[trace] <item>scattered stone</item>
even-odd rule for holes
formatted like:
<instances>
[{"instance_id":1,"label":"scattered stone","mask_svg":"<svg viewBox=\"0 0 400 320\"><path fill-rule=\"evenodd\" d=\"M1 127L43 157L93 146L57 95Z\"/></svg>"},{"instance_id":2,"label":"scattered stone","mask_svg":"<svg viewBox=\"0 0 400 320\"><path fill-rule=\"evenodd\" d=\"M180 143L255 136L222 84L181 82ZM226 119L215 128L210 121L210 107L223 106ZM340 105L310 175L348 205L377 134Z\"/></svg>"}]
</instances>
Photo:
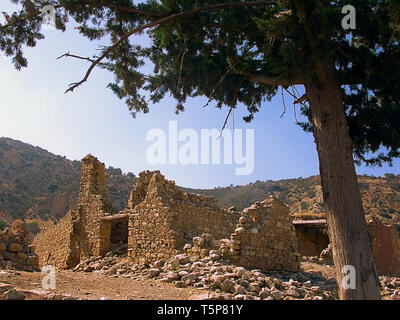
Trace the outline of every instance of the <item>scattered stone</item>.
<instances>
[{"instance_id":1,"label":"scattered stone","mask_svg":"<svg viewBox=\"0 0 400 320\"><path fill-rule=\"evenodd\" d=\"M25 296L23 293L13 288L3 294L5 299L8 300L24 300Z\"/></svg>"},{"instance_id":2,"label":"scattered stone","mask_svg":"<svg viewBox=\"0 0 400 320\"><path fill-rule=\"evenodd\" d=\"M284 296L283 293L277 290L275 290L271 292L271 296L276 300L281 300L283 297Z\"/></svg>"},{"instance_id":3,"label":"scattered stone","mask_svg":"<svg viewBox=\"0 0 400 320\"><path fill-rule=\"evenodd\" d=\"M180 288L185 288L187 287L184 281L176 281L175 283L175 287Z\"/></svg>"},{"instance_id":4,"label":"scattered stone","mask_svg":"<svg viewBox=\"0 0 400 320\"><path fill-rule=\"evenodd\" d=\"M220 288L225 292L230 292L234 289L235 285L235 282L231 280L227 279L221 284Z\"/></svg>"},{"instance_id":5,"label":"scattered stone","mask_svg":"<svg viewBox=\"0 0 400 320\"><path fill-rule=\"evenodd\" d=\"M150 277L156 277L160 274L160 270L157 268L153 268L149 270L149 273Z\"/></svg>"}]
</instances>

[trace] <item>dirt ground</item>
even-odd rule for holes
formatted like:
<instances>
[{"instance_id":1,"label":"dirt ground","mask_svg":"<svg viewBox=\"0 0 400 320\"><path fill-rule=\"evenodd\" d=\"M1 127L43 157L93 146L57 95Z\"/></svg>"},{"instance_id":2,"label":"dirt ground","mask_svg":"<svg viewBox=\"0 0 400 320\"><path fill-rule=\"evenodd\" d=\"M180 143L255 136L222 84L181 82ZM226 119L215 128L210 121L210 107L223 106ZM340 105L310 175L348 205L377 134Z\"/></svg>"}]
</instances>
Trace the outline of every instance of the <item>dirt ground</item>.
<instances>
[{"instance_id":1,"label":"dirt ground","mask_svg":"<svg viewBox=\"0 0 400 320\"><path fill-rule=\"evenodd\" d=\"M177 288L171 284L162 282L158 280L147 279L139 281L128 278L114 278L94 273L73 272L68 270L56 272L56 290L49 290L53 293L65 295L68 294L75 298L91 300L107 299L116 300L186 300L196 296L203 295L208 291L196 289L192 287L186 288ZM43 290L41 283L44 275L39 272L29 272L0 270L0 283L5 283L24 290ZM314 263L304 262L301 264L303 271L318 273L328 278L333 277L334 273L333 269L326 266L322 266Z\"/></svg>"},{"instance_id":2,"label":"dirt ground","mask_svg":"<svg viewBox=\"0 0 400 320\"><path fill-rule=\"evenodd\" d=\"M175 288L173 285L153 280L145 280L139 281L128 278L111 278L91 273L86 273L67 271L57 271L56 276L56 290L50 290L58 294L68 294L76 298L91 300L105 299L120 300L184 300L188 299L192 296L207 293L203 290L199 290L194 288ZM38 272L33 273L29 272L14 271L12 272L0 270L0 283L5 283L26 290L42 290L41 282L44 275Z\"/></svg>"}]
</instances>

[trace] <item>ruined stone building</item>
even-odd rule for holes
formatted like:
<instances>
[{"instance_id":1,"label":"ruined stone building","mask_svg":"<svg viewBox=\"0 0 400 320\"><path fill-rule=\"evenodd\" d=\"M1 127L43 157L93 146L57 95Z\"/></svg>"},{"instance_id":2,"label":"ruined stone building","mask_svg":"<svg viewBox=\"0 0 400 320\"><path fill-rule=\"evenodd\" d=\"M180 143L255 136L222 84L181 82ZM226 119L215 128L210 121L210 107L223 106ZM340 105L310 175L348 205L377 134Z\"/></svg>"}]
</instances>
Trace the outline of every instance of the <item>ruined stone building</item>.
<instances>
[{"instance_id":1,"label":"ruined stone building","mask_svg":"<svg viewBox=\"0 0 400 320\"><path fill-rule=\"evenodd\" d=\"M67 213L65 217L51 227L44 230L34 239L33 243L40 265L51 264L60 269L69 269L92 256L102 256L122 244L126 244L126 253L129 258L140 264L151 264L158 260L166 259L183 252L190 256L205 257L213 248L222 254L224 259L243 267L259 269L264 271L273 270L295 271L299 269L300 256L317 256L330 244L326 229L326 220L293 221L288 209L281 201L274 197L254 204L240 212L233 207L229 209L219 208L216 198L182 192L173 181L166 180L158 171L147 171L141 172L131 193L126 209L118 213L112 208L106 187L106 172L104 164L98 161L95 157L88 155L82 161L82 167L78 209ZM395 229L385 225L374 219L368 221L373 241L374 254L379 274L400 275L400 240Z\"/></svg>"},{"instance_id":2,"label":"ruined stone building","mask_svg":"<svg viewBox=\"0 0 400 320\"><path fill-rule=\"evenodd\" d=\"M225 259L231 260L242 266L267 270L283 270L294 271L299 269L299 258L296 235L288 209L277 199L273 198L255 204L241 212L219 208L216 198L192 194L180 191L173 181L168 181L157 171L146 171L141 173L132 192L126 209L120 212L114 212L106 188L106 167L90 154L83 159L78 210L68 212L66 216L53 226L41 232L34 240L35 251L39 257L41 265L48 263L62 269L72 268L87 257L105 255L115 245L126 242L128 257L143 264L162 259L166 259L183 251L197 237L204 234L221 241Z\"/></svg>"},{"instance_id":3,"label":"ruined stone building","mask_svg":"<svg viewBox=\"0 0 400 320\"><path fill-rule=\"evenodd\" d=\"M367 215L366 219L371 238L374 256L378 273L382 275L395 276L400 276L400 238L394 226L389 225L385 225L378 219ZM302 256L324 256L328 254L329 258L323 257L323 263L333 264L332 250L330 246L328 250L324 249L329 246L329 237L327 231L327 223L324 218L319 220L310 220L294 221L294 224L299 242L299 251Z\"/></svg>"}]
</instances>

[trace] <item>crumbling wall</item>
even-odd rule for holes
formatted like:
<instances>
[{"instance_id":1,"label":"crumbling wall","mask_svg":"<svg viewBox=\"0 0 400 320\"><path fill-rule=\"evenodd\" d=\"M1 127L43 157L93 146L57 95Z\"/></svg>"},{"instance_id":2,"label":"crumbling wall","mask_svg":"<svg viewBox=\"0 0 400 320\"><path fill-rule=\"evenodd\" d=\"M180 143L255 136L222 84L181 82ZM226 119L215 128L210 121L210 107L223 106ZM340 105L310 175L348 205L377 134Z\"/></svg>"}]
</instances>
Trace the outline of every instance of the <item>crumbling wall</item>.
<instances>
[{"instance_id":1,"label":"crumbling wall","mask_svg":"<svg viewBox=\"0 0 400 320\"><path fill-rule=\"evenodd\" d=\"M373 237L373 247L374 255L378 273L383 275L392 276L400 276L400 239L398 234L394 226L385 225L380 221L376 218L368 217L367 222L369 229Z\"/></svg>"},{"instance_id":2,"label":"crumbling wall","mask_svg":"<svg viewBox=\"0 0 400 320\"><path fill-rule=\"evenodd\" d=\"M15 220L11 227L0 232L0 268L8 268L29 271L36 271L38 267L38 257L34 254L29 235L25 222L21 220Z\"/></svg>"},{"instance_id":3,"label":"crumbling wall","mask_svg":"<svg viewBox=\"0 0 400 320\"><path fill-rule=\"evenodd\" d=\"M220 209L215 198L181 192L172 181L165 180L159 171L145 173L140 175L136 186L131 196L128 245L129 256L137 258L144 263L160 259L168 258L180 252L185 247L188 254L203 256L220 245L220 253L242 266L258 268L265 270L280 270L297 271L299 266L298 242L289 212L282 202L275 198L257 203L239 213L233 209L229 210ZM191 242L212 243L210 248L200 245L191 246ZM201 239L200 235L208 235L206 239ZM208 239L222 239L212 241Z\"/></svg>"},{"instance_id":4,"label":"crumbling wall","mask_svg":"<svg viewBox=\"0 0 400 320\"><path fill-rule=\"evenodd\" d=\"M279 200L272 196L270 199L255 203L251 207L244 209L234 232L230 237L229 254L231 258L239 265L250 268L257 268L263 270L274 270L297 271L299 267L298 241L288 208Z\"/></svg>"},{"instance_id":5,"label":"crumbling wall","mask_svg":"<svg viewBox=\"0 0 400 320\"><path fill-rule=\"evenodd\" d=\"M325 230L317 228L305 228L303 229L296 229L296 235L298 239L299 243L298 248L299 246L299 252L301 256L319 256L322 252L329 244L329 238Z\"/></svg>"},{"instance_id":6,"label":"crumbling wall","mask_svg":"<svg viewBox=\"0 0 400 320\"><path fill-rule=\"evenodd\" d=\"M128 255L134 258L139 258L141 262L152 261L163 258L167 258L178 252L177 250L182 244L181 235L173 229L173 220L176 213L171 210L169 200L174 201L170 193L172 186L169 182L167 185L164 177L158 172L152 172L150 180L146 180L146 195L142 202L136 205L129 220ZM147 172L146 176L140 175L135 189L139 190L140 186L144 184L142 178L148 179L149 175Z\"/></svg>"},{"instance_id":7,"label":"crumbling wall","mask_svg":"<svg viewBox=\"0 0 400 320\"><path fill-rule=\"evenodd\" d=\"M82 164L78 210L68 212L66 216L55 225L42 231L34 240L35 251L39 256L40 265L49 264L61 269L66 269L74 267L82 259L92 256L104 255L109 249L109 245L111 229L111 225L105 223L101 223L101 218L108 214L114 213L106 187L107 176L104 164L100 162L93 155L89 155L82 159Z\"/></svg>"},{"instance_id":8,"label":"crumbling wall","mask_svg":"<svg viewBox=\"0 0 400 320\"><path fill-rule=\"evenodd\" d=\"M76 211L69 211L64 218L60 220L54 225L44 230L36 236L33 242L34 250L39 258L39 266L51 265L59 269L68 269L73 267L80 262L80 231L79 216Z\"/></svg>"},{"instance_id":9,"label":"crumbling wall","mask_svg":"<svg viewBox=\"0 0 400 320\"><path fill-rule=\"evenodd\" d=\"M277 199L273 198L257 203L240 213L233 208L227 210L219 208L215 198L185 193L179 190L174 181L168 181L157 171L146 171L141 173L130 196L128 208L118 214L113 209L105 186L107 177L104 164L98 161L95 157L88 155L83 160L78 208L78 212L72 212L55 226L39 234L35 240L41 264L47 262L59 268L70 268L87 257L104 255L110 250L112 240L124 241L128 232L128 255L142 263L146 263L161 259L166 259L183 251L192 242L200 242L198 235L206 235L205 243L210 242L212 251L219 245L220 254L228 259L233 260L242 266L267 270L283 270L294 271L298 269L297 240L288 209ZM206 239L220 239L211 242Z\"/></svg>"},{"instance_id":10,"label":"crumbling wall","mask_svg":"<svg viewBox=\"0 0 400 320\"><path fill-rule=\"evenodd\" d=\"M147 170L139 173L139 177L138 177L135 185L134 188L130 194L130 196L128 202L128 208L133 209L145 199L150 181L154 173L159 171L147 171Z\"/></svg>"},{"instance_id":11,"label":"crumbling wall","mask_svg":"<svg viewBox=\"0 0 400 320\"><path fill-rule=\"evenodd\" d=\"M106 172L105 165L96 158L91 155L89 155L82 159L82 165L80 187L80 191L78 205L79 218L81 222L81 236L80 251L82 258L85 258L93 255L97 256L103 254L105 250L101 247L103 242L101 240L108 231L101 228L99 218L104 217L106 213L114 213L106 187L107 176Z\"/></svg>"},{"instance_id":12,"label":"crumbling wall","mask_svg":"<svg viewBox=\"0 0 400 320\"><path fill-rule=\"evenodd\" d=\"M183 248L184 244L190 241L194 237L203 233L210 233L216 238L229 237L240 214L219 209L216 200L211 197L190 194L180 191L173 181L167 181L158 171L148 172L140 174L135 188L131 195L130 206L133 214L130 219L129 226L128 248L130 257L141 257L147 260L152 260L169 257ZM136 204L141 199L140 203Z\"/></svg>"},{"instance_id":13,"label":"crumbling wall","mask_svg":"<svg viewBox=\"0 0 400 320\"><path fill-rule=\"evenodd\" d=\"M184 242L204 233L209 233L216 239L229 238L240 216L240 212L221 209L219 209L216 198L193 194L183 193L183 200L179 197L175 200L173 200L172 207L176 214L173 221L174 229L182 234Z\"/></svg>"}]
</instances>

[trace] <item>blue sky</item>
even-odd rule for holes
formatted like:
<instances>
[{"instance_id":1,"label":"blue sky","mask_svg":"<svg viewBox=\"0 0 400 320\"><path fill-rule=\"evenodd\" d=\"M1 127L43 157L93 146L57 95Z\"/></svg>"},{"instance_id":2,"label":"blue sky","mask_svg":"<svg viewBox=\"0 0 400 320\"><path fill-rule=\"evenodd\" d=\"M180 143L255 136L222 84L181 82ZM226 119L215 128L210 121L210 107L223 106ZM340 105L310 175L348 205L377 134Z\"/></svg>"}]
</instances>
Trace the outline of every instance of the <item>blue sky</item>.
<instances>
[{"instance_id":1,"label":"blue sky","mask_svg":"<svg viewBox=\"0 0 400 320\"><path fill-rule=\"evenodd\" d=\"M228 110L218 110L211 104L206 109L201 107L206 102L207 98L200 98L189 101L186 105L186 111L177 116L175 112L175 102L171 99L165 99L159 104L152 106L149 114L139 114L136 120L132 118L125 104L115 96L106 86L113 79L112 75L103 70L98 69L93 72L88 82L70 94L64 94L68 84L82 78L88 66L86 62L72 59L55 60L57 57L67 52L84 56L90 56L96 53L99 43L82 38L71 24L65 33L52 30L44 30L46 39L40 42L37 47L24 49L29 62L29 67L19 72L14 69L9 58L0 53L0 92L1 96L0 111L0 136L8 137L26 142L67 158L79 160L89 153L93 154L108 166L120 168L125 172L132 172L136 174L145 169L158 169L169 179L175 180L179 185L200 188L245 184L259 180L305 177L318 174L318 159L312 135L304 132L296 125L290 98L286 96L287 111L284 117L280 118L283 108L280 94L271 103L265 103L253 122L247 125L241 118L247 113L242 105L235 113L235 129L255 129L255 155L254 172L247 176L235 176L235 165L150 165L146 160L145 153L151 143L145 140L148 130L159 128L168 132L169 121L178 120L178 130L190 128L200 133L201 129L221 128ZM357 167L358 174L365 173L378 176L388 173L400 174L400 161L396 160L393 167L373 168ZM0 11L11 12L14 6L2 0ZM144 41L138 37L132 41ZM232 129L232 120L227 126Z\"/></svg>"}]
</instances>

